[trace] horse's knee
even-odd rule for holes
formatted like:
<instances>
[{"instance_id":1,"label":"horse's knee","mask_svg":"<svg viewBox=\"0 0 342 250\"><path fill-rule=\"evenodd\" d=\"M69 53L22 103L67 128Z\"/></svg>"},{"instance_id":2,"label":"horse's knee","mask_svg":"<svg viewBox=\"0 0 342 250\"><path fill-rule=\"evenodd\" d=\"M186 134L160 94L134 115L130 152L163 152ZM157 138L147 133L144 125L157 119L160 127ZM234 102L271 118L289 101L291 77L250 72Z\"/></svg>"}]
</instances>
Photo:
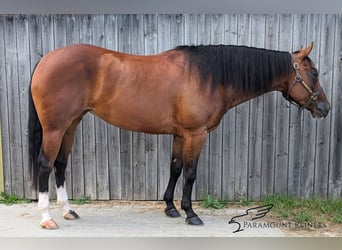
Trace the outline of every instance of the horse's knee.
<instances>
[{"instance_id":1,"label":"horse's knee","mask_svg":"<svg viewBox=\"0 0 342 250\"><path fill-rule=\"evenodd\" d=\"M192 167L194 168L188 169L184 172L185 184L187 184L192 185L196 179L197 175L196 168Z\"/></svg>"}]
</instances>

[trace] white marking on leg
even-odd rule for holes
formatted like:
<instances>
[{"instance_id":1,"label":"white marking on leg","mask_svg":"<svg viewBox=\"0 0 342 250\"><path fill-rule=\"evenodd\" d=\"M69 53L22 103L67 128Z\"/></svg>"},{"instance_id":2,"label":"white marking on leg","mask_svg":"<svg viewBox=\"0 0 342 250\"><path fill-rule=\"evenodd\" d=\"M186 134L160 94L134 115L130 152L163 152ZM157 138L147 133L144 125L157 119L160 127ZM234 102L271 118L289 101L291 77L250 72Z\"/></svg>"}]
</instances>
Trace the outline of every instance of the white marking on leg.
<instances>
[{"instance_id":1,"label":"white marking on leg","mask_svg":"<svg viewBox=\"0 0 342 250\"><path fill-rule=\"evenodd\" d=\"M49 212L48 210L49 206L49 193L47 192L39 192L38 205L38 209L41 213L42 217L41 223L52 219L52 217Z\"/></svg>"},{"instance_id":2,"label":"white marking on leg","mask_svg":"<svg viewBox=\"0 0 342 250\"><path fill-rule=\"evenodd\" d=\"M63 216L68 213L68 212L72 210L70 206L68 201L68 197L66 188L65 181L64 184L58 188L57 189L57 202L62 204L63 206Z\"/></svg>"}]
</instances>

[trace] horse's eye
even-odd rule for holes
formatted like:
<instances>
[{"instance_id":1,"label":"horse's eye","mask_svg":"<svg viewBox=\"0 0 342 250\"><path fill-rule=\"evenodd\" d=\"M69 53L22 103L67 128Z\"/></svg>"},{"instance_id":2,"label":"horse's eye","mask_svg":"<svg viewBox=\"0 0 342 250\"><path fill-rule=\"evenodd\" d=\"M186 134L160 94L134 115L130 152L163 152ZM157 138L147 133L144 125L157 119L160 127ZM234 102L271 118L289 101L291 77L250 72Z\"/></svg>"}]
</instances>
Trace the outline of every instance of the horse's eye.
<instances>
[{"instance_id":1,"label":"horse's eye","mask_svg":"<svg viewBox=\"0 0 342 250\"><path fill-rule=\"evenodd\" d=\"M318 77L318 73L317 69L313 69L312 68L311 73L314 78L317 78Z\"/></svg>"}]
</instances>

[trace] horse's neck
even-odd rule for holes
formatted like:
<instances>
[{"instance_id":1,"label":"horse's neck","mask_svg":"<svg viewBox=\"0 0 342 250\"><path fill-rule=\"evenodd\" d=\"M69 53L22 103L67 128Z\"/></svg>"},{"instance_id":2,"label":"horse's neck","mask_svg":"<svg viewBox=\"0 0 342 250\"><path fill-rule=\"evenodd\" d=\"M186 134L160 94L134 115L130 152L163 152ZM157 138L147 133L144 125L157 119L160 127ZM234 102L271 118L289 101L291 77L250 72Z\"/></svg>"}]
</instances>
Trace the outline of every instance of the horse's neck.
<instances>
[{"instance_id":1,"label":"horse's neck","mask_svg":"<svg viewBox=\"0 0 342 250\"><path fill-rule=\"evenodd\" d=\"M283 81L277 81L279 82L273 84L266 90L261 91L257 92L241 91L235 91L232 89L228 89L226 95L226 99L225 103L226 107L226 111L233 107L234 107L242 103L262 95L269 92L276 91L280 91L280 92L284 91L286 84L285 80Z\"/></svg>"}]
</instances>

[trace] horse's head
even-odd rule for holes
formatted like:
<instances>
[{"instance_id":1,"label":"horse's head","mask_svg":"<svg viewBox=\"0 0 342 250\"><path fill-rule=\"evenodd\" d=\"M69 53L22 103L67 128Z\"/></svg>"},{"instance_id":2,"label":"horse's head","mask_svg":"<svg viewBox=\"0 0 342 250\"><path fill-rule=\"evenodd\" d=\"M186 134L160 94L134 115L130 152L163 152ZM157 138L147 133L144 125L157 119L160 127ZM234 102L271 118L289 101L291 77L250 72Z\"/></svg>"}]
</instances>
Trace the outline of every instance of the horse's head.
<instances>
[{"instance_id":1,"label":"horse's head","mask_svg":"<svg viewBox=\"0 0 342 250\"><path fill-rule=\"evenodd\" d=\"M300 49L292 54L292 62L294 73L293 80L291 79L288 86L287 93L284 93L286 98L290 101L298 105L301 109L305 109L309 110L314 118L324 118L328 115L330 108L330 104L327 99L326 95L320 85L318 77L319 76L318 72L310 58L308 57L313 47L313 42L308 47L304 49Z\"/></svg>"}]
</instances>

